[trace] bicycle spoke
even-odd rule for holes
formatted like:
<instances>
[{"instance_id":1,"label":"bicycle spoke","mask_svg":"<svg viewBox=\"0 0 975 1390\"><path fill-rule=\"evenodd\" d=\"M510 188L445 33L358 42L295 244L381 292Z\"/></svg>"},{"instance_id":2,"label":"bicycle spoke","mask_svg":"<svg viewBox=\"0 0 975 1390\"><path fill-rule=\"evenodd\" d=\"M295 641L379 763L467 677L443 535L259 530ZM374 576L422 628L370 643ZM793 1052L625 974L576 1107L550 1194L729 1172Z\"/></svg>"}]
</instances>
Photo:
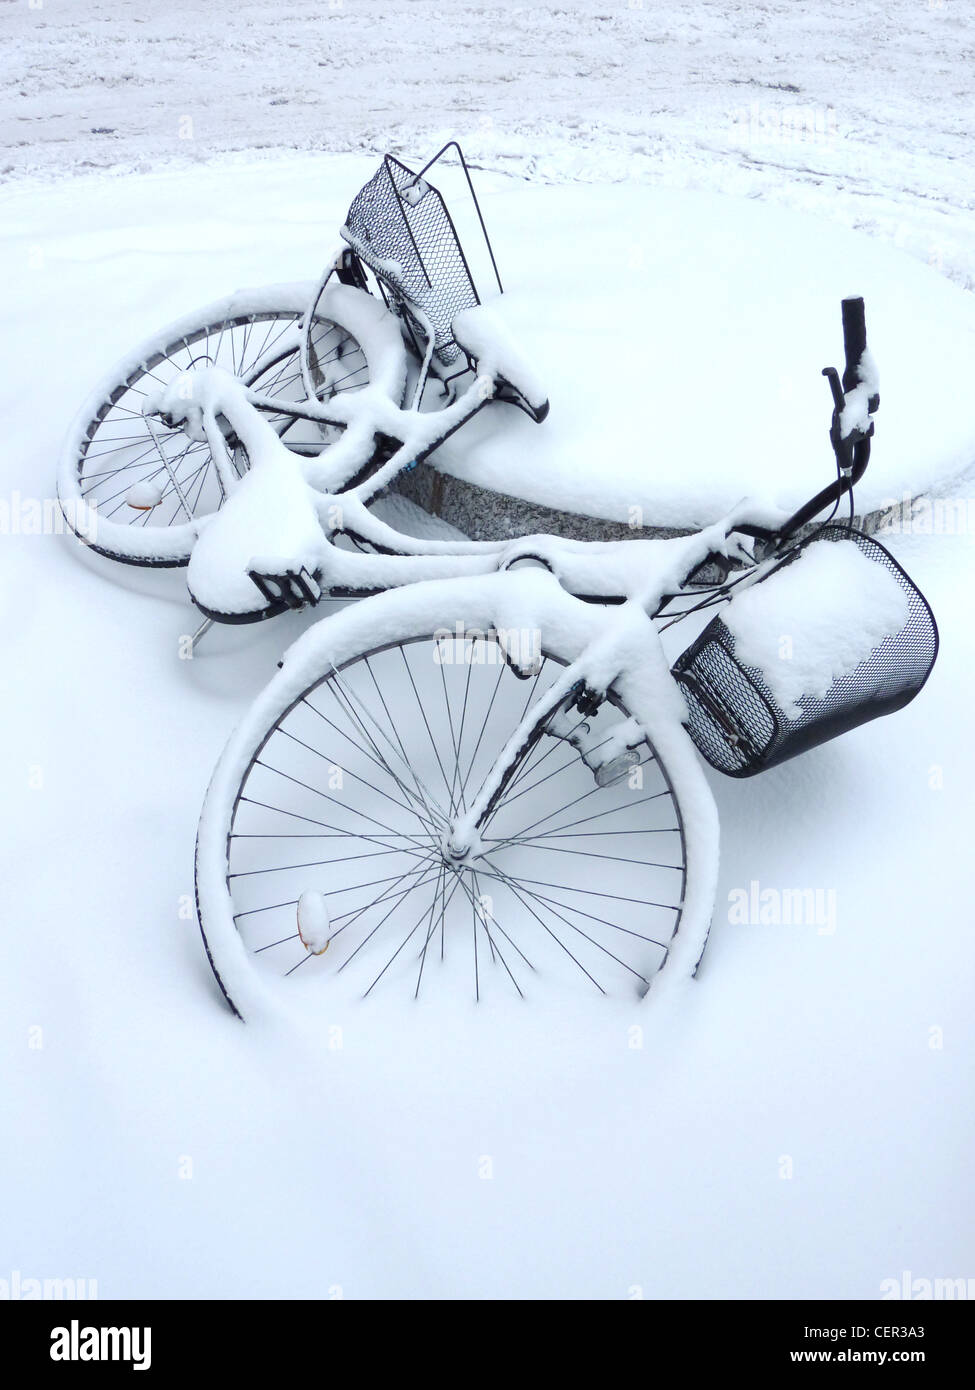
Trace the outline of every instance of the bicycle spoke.
<instances>
[{"instance_id":1,"label":"bicycle spoke","mask_svg":"<svg viewBox=\"0 0 975 1390\"><path fill-rule=\"evenodd\" d=\"M342 830L330 824L302 814L279 807L272 806L267 803L242 795L240 799L242 804L254 805L310 823L322 826L342 838L348 839L353 832ZM386 846L386 842L389 837L407 839L411 844L416 845L422 843L406 832L400 831L390 831L382 838L357 829L354 833L355 838ZM401 851L405 853L417 854L417 850L400 846ZM244 838L233 833L231 838Z\"/></svg>"},{"instance_id":2,"label":"bicycle spoke","mask_svg":"<svg viewBox=\"0 0 975 1390\"><path fill-rule=\"evenodd\" d=\"M385 760L380 756L374 756L370 753L366 753L362 746L336 725L306 697L302 697L302 702L331 728L360 752L364 754L368 760L385 772L402 788L407 795L413 795L396 777ZM433 814L433 808L422 795L422 789L414 774L420 794L421 803L429 814L426 819L432 822ZM354 727L362 728L361 724Z\"/></svg>"},{"instance_id":3,"label":"bicycle spoke","mask_svg":"<svg viewBox=\"0 0 975 1390\"><path fill-rule=\"evenodd\" d=\"M482 924L491 949L492 959L496 957L501 963L519 996L524 999L523 991L505 959L500 947L494 940L487 924L487 916L491 916L491 921L514 947L514 944L492 914L486 913L482 918ZM478 876L475 869L472 874L478 901L483 901L483 896L480 892ZM519 955L526 960L526 964L530 964L519 950ZM470 892L465 883L465 891ZM515 945L514 949L519 949Z\"/></svg>"},{"instance_id":4,"label":"bicycle spoke","mask_svg":"<svg viewBox=\"0 0 975 1390\"><path fill-rule=\"evenodd\" d=\"M557 934L552 931L518 889L509 882L510 891L518 898L543 929L556 943L560 948L573 962L586 977L594 984L601 994L605 995L606 991L600 983L565 944ZM500 881L507 881L502 877Z\"/></svg>"},{"instance_id":5,"label":"bicycle spoke","mask_svg":"<svg viewBox=\"0 0 975 1390\"><path fill-rule=\"evenodd\" d=\"M377 694L382 704L388 722L393 732L399 752L415 783L419 794L429 812L433 815L433 808L427 801L423 787L408 757L395 723L378 683L368 657L365 657L365 665Z\"/></svg>"},{"instance_id":6,"label":"bicycle spoke","mask_svg":"<svg viewBox=\"0 0 975 1390\"><path fill-rule=\"evenodd\" d=\"M619 923L599 916L572 905L527 889L525 890L534 900L569 911L576 915L610 928L624 935L635 937L655 946L666 949L666 943L623 926ZM640 906L657 908L667 911L679 912L681 904L666 904L650 902L641 902ZM514 878L510 875L500 875L503 881L507 880L512 887L516 882L519 886L528 881ZM485 877L492 878L496 875L483 870Z\"/></svg>"},{"instance_id":7,"label":"bicycle spoke","mask_svg":"<svg viewBox=\"0 0 975 1390\"><path fill-rule=\"evenodd\" d=\"M418 998L429 943L435 931L434 920L434 914L441 887L446 871L445 863L441 862L433 897L430 907L430 924L427 931L420 957L416 985L414 993L414 999Z\"/></svg>"},{"instance_id":8,"label":"bicycle spoke","mask_svg":"<svg viewBox=\"0 0 975 1390\"><path fill-rule=\"evenodd\" d=\"M353 705L353 693L343 685L338 672L333 666L333 678L347 700L350 709L346 711L362 731L379 758L385 764L390 775L403 786L383 756L374 740L356 714ZM375 727L396 754L395 746L366 707L363 701L359 700L358 703ZM438 809L430 805L431 814L446 824L446 819ZM404 759L409 770L413 776L413 770L409 763L408 759ZM332 692L338 703L338 698L334 690Z\"/></svg>"},{"instance_id":9,"label":"bicycle spoke","mask_svg":"<svg viewBox=\"0 0 975 1390\"><path fill-rule=\"evenodd\" d=\"M279 775L313 793L339 806L346 805L336 798L291 776L279 769L275 768L259 759L255 759L255 765L260 766ZM392 828L377 819L356 808L348 808L355 814L372 823L389 833L395 833ZM419 846L421 842L411 836L406 836Z\"/></svg>"},{"instance_id":10,"label":"bicycle spoke","mask_svg":"<svg viewBox=\"0 0 975 1390\"><path fill-rule=\"evenodd\" d=\"M427 914L426 909L424 909L414 926L409 930L403 940L383 967L379 972L365 991L363 997L368 997L372 990L389 968L405 947L423 921Z\"/></svg>"},{"instance_id":11,"label":"bicycle spoke","mask_svg":"<svg viewBox=\"0 0 975 1390\"><path fill-rule=\"evenodd\" d=\"M394 797L378 788L371 782L341 765L335 760L282 727L277 731L325 761L328 765L374 791L380 796L413 815L417 815L415 805L400 801ZM427 829L432 829L432 824L421 817L417 817L427 824ZM394 777L397 786L402 787L402 783Z\"/></svg>"},{"instance_id":12,"label":"bicycle spoke","mask_svg":"<svg viewBox=\"0 0 975 1390\"><path fill-rule=\"evenodd\" d=\"M450 797L452 806L455 802L455 792L459 778L461 762L461 751L469 697L471 678L473 670L473 662L467 665L467 676L459 730L457 740L457 756L452 780ZM457 802L462 811L465 806L463 792L462 784Z\"/></svg>"},{"instance_id":13,"label":"bicycle spoke","mask_svg":"<svg viewBox=\"0 0 975 1390\"><path fill-rule=\"evenodd\" d=\"M388 920L398 903L395 903L376 925L363 939L339 968L339 973L344 970L372 938L384 923ZM420 879L418 884L412 885L410 891L423 884L427 879ZM377 905L373 902L369 907ZM430 873L435 872L430 869Z\"/></svg>"},{"instance_id":14,"label":"bicycle spoke","mask_svg":"<svg viewBox=\"0 0 975 1390\"><path fill-rule=\"evenodd\" d=\"M436 741L432 732L410 668L403 647L399 647L400 653L406 667L408 677L410 681L424 725L428 734L445 786L449 799L450 793L450 785L442 763Z\"/></svg>"},{"instance_id":15,"label":"bicycle spoke","mask_svg":"<svg viewBox=\"0 0 975 1390\"><path fill-rule=\"evenodd\" d=\"M388 901L393 901L397 904L426 881L426 875L432 868L437 870L438 866L431 857L425 863L400 875L398 879L377 898L333 918L331 925L338 921L344 923L332 935L336 937L349 928L372 908ZM414 875L424 875L398 892L395 891L397 884Z\"/></svg>"},{"instance_id":16,"label":"bicycle spoke","mask_svg":"<svg viewBox=\"0 0 975 1390\"><path fill-rule=\"evenodd\" d=\"M655 868L672 869L681 867L644 859L635 859L617 855L602 854L594 851L586 851L546 845L534 841L534 848L564 854L594 858L609 861L634 865L643 868ZM526 843L522 840L517 843Z\"/></svg>"},{"instance_id":17,"label":"bicycle spoke","mask_svg":"<svg viewBox=\"0 0 975 1390\"><path fill-rule=\"evenodd\" d=\"M443 661L439 664L445 707L450 735L455 761L454 775L451 780L450 786L448 790L450 815L453 816L457 812L454 797L454 788L456 784L456 774L459 756L456 740L454 734L453 722L447 688Z\"/></svg>"},{"instance_id":18,"label":"bicycle spoke","mask_svg":"<svg viewBox=\"0 0 975 1390\"><path fill-rule=\"evenodd\" d=\"M492 712L505 670L505 666L502 660L499 664L498 677L476 742L462 784L461 791L462 797L466 791L467 785L476 757L481 745Z\"/></svg>"},{"instance_id":19,"label":"bicycle spoke","mask_svg":"<svg viewBox=\"0 0 975 1390\"><path fill-rule=\"evenodd\" d=\"M536 897L536 901L545 902L549 911L571 929L575 931L599 950L603 952L618 964L649 987L649 980L633 967L593 937L571 922L559 912L555 911L551 904L551 900L543 899ZM508 876L504 875L505 881L511 883Z\"/></svg>"},{"instance_id":20,"label":"bicycle spoke","mask_svg":"<svg viewBox=\"0 0 975 1390\"><path fill-rule=\"evenodd\" d=\"M565 825L554 827L558 830L567 830L571 825L581 824L613 814L621 810L631 810L638 806L670 795L669 788L648 797L625 803ZM528 831L575 805L604 789L597 786L590 791L581 795L564 807L560 807L526 827L509 839L508 843L513 843L525 836Z\"/></svg>"}]
</instances>

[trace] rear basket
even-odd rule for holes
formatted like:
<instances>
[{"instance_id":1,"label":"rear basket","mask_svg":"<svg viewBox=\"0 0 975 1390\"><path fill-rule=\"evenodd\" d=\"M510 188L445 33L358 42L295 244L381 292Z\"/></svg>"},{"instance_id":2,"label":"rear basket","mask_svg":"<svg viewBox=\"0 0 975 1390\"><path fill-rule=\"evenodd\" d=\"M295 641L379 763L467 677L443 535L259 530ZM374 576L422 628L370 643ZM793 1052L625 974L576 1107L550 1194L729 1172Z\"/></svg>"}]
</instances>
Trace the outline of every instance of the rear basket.
<instances>
[{"instance_id":1,"label":"rear basket","mask_svg":"<svg viewBox=\"0 0 975 1390\"><path fill-rule=\"evenodd\" d=\"M433 338L433 355L442 369L448 369L463 355L453 336L452 323L457 313L480 303L468 264L443 198L431 183L388 154L371 180L359 191L350 208L341 234L363 262L367 264L396 304L426 336L428 324Z\"/></svg>"},{"instance_id":2,"label":"rear basket","mask_svg":"<svg viewBox=\"0 0 975 1390\"><path fill-rule=\"evenodd\" d=\"M907 600L907 617L900 629L885 636L863 660L834 679L825 693L802 694L786 708L772 690L768 670L744 663L736 653L736 638L723 618L714 619L676 662L672 672L682 688L687 705L689 733L702 755L715 769L734 777L748 777L789 759L877 717L895 712L914 698L929 676L938 652L938 632L931 609L908 575L878 541L844 526L826 526L816 533L795 552L794 561L808 543L825 540L845 545L854 544L868 560L884 566L899 584ZM804 615L798 612L790 625L801 642ZM770 574L761 584L775 584L790 562Z\"/></svg>"}]
</instances>

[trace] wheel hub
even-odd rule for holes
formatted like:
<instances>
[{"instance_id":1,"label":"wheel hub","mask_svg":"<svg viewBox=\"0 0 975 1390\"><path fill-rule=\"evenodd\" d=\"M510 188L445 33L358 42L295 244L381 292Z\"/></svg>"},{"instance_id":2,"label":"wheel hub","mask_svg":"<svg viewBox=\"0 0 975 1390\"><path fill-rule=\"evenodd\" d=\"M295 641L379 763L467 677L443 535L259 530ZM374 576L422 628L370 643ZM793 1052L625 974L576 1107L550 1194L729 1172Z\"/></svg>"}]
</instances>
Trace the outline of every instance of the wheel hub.
<instances>
[{"instance_id":1,"label":"wheel hub","mask_svg":"<svg viewBox=\"0 0 975 1390\"><path fill-rule=\"evenodd\" d=\"M446 831L441 841L441 852L446 863L450 866L457 869L468 866L484 853L484 847L475 831L472 838L470 834L462 834L452 825Z\"/></svg>"}]
</instances>

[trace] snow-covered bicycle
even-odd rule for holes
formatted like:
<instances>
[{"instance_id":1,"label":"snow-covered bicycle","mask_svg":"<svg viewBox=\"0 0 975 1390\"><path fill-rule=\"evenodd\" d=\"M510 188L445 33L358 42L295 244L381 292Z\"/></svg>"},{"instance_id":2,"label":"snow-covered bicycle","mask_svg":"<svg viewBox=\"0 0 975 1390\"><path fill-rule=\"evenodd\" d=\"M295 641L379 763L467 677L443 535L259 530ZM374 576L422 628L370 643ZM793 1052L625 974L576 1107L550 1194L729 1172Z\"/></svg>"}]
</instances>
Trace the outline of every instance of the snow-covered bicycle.
<instances>
[{"instance_id":1,"label":"snow-covered bicycle","mask_svg":"<svg viewBox=\"0 0 975 1390\"><path fill-rule=\"evenodd\" d=\"M503 400L543 420L545 391L478 295L443 199L426 178L389 157L351 205L343 249L312 291L276 289L235 297L171 329L133 355L83 409L64 449L58 485L69 519L97 550L138 565L188 564L189 592L208 620L246 622L331 599L365 598L307 630L233 736L216 770L200 820L196 877L200 921L212 967L231 1006L245 1018L330 983L357 995L394 987L414 997L457 976L476 998L499 984L516 997L552 987L644 994L652 981L688 978L706 944L717 873L718 817L696 750L727 774L746 777L908 702L925 683L937 653L937 631L926 601L886 550L848 525L813 522L851 494L867 464L879 398L860 300L844 301L845 373L830 372L836 478L790 518L745 503L701 533L673 539L587 543L540 535L498 543L411 537L383 521L371 504L416 460L424 458L490 400ZM716 605L726 605L671 665L665 633Z\"/></svg>"},{"instance_id":2,"label":"snow-covered bicycle","mask_svg":"<svg viewBox=\"0 0 975 1390\"><path fill-rule=\"evenodd\" d=\"M419 433L362 481L337 493L317 492L316 525L301 520L286 555L254 557L246 511L240 540L229 525L193 584L224 612L253 602L249 589L295 585L296 597L374 595L319 622L298 639L231 739L214 773L199 825L196 882L200 922L212 968L230 1005L245 1019L321 992L368 996L378 989L414 998L452 981L475 998L500 989L514 997L579 987L623 995L693 975L706 944L717 876L718 815L694 746L715 767L734 776L749 776L910 701L926 681L938 649L930 607L898 564L876 541L852 529L852 490L867 465L879 396L860 300L844 301L845 372L829 371L836 478L789 518L744 502L719 523L684 538L588 543L537 535L501 544L411 539L379 521L366 504L413 452ZM153 405L174 429L187 420L219 449L229 433L267 472L266 509L286 530L312 491L261 412L272 407L238 378L206 368L163 392ZM725 605L671 665L666 631L717 605ZM277 400L276 409L316 420L317 405L298 409ZM238 483L220 513L227 519L244 487ZM337 534L356 537L359 551L337 547ZM849 494L850 522L832 520ZM463 394L444 412L467 410Z\"/></svg>"}]
</instances>

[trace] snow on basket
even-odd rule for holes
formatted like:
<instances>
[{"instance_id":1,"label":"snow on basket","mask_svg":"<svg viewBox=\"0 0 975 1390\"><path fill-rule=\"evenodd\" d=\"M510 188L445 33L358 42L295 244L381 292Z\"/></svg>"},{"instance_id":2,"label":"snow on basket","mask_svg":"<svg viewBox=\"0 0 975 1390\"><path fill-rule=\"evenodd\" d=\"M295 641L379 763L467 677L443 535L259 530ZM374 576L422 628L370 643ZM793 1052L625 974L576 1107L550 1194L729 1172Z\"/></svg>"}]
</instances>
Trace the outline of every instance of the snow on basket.
<instances>
[{"instance_id":1,"label":"snow on basket","mask_svg":"<svg viewBox=\"0 0 975 1390\"><path fill-rule=\"evenodd\" d=\"M713 767L731 776L747 777L795 756L868 721L902 708L917 694L929 676L938 651L938 631L927 601L891 555L875 540L845 526L827 526L810 537L788 561L761 582L733 598L723 616L712 621L672 667L687 703L689 732L700 752Z\"/></svg>"}]
</instances>

